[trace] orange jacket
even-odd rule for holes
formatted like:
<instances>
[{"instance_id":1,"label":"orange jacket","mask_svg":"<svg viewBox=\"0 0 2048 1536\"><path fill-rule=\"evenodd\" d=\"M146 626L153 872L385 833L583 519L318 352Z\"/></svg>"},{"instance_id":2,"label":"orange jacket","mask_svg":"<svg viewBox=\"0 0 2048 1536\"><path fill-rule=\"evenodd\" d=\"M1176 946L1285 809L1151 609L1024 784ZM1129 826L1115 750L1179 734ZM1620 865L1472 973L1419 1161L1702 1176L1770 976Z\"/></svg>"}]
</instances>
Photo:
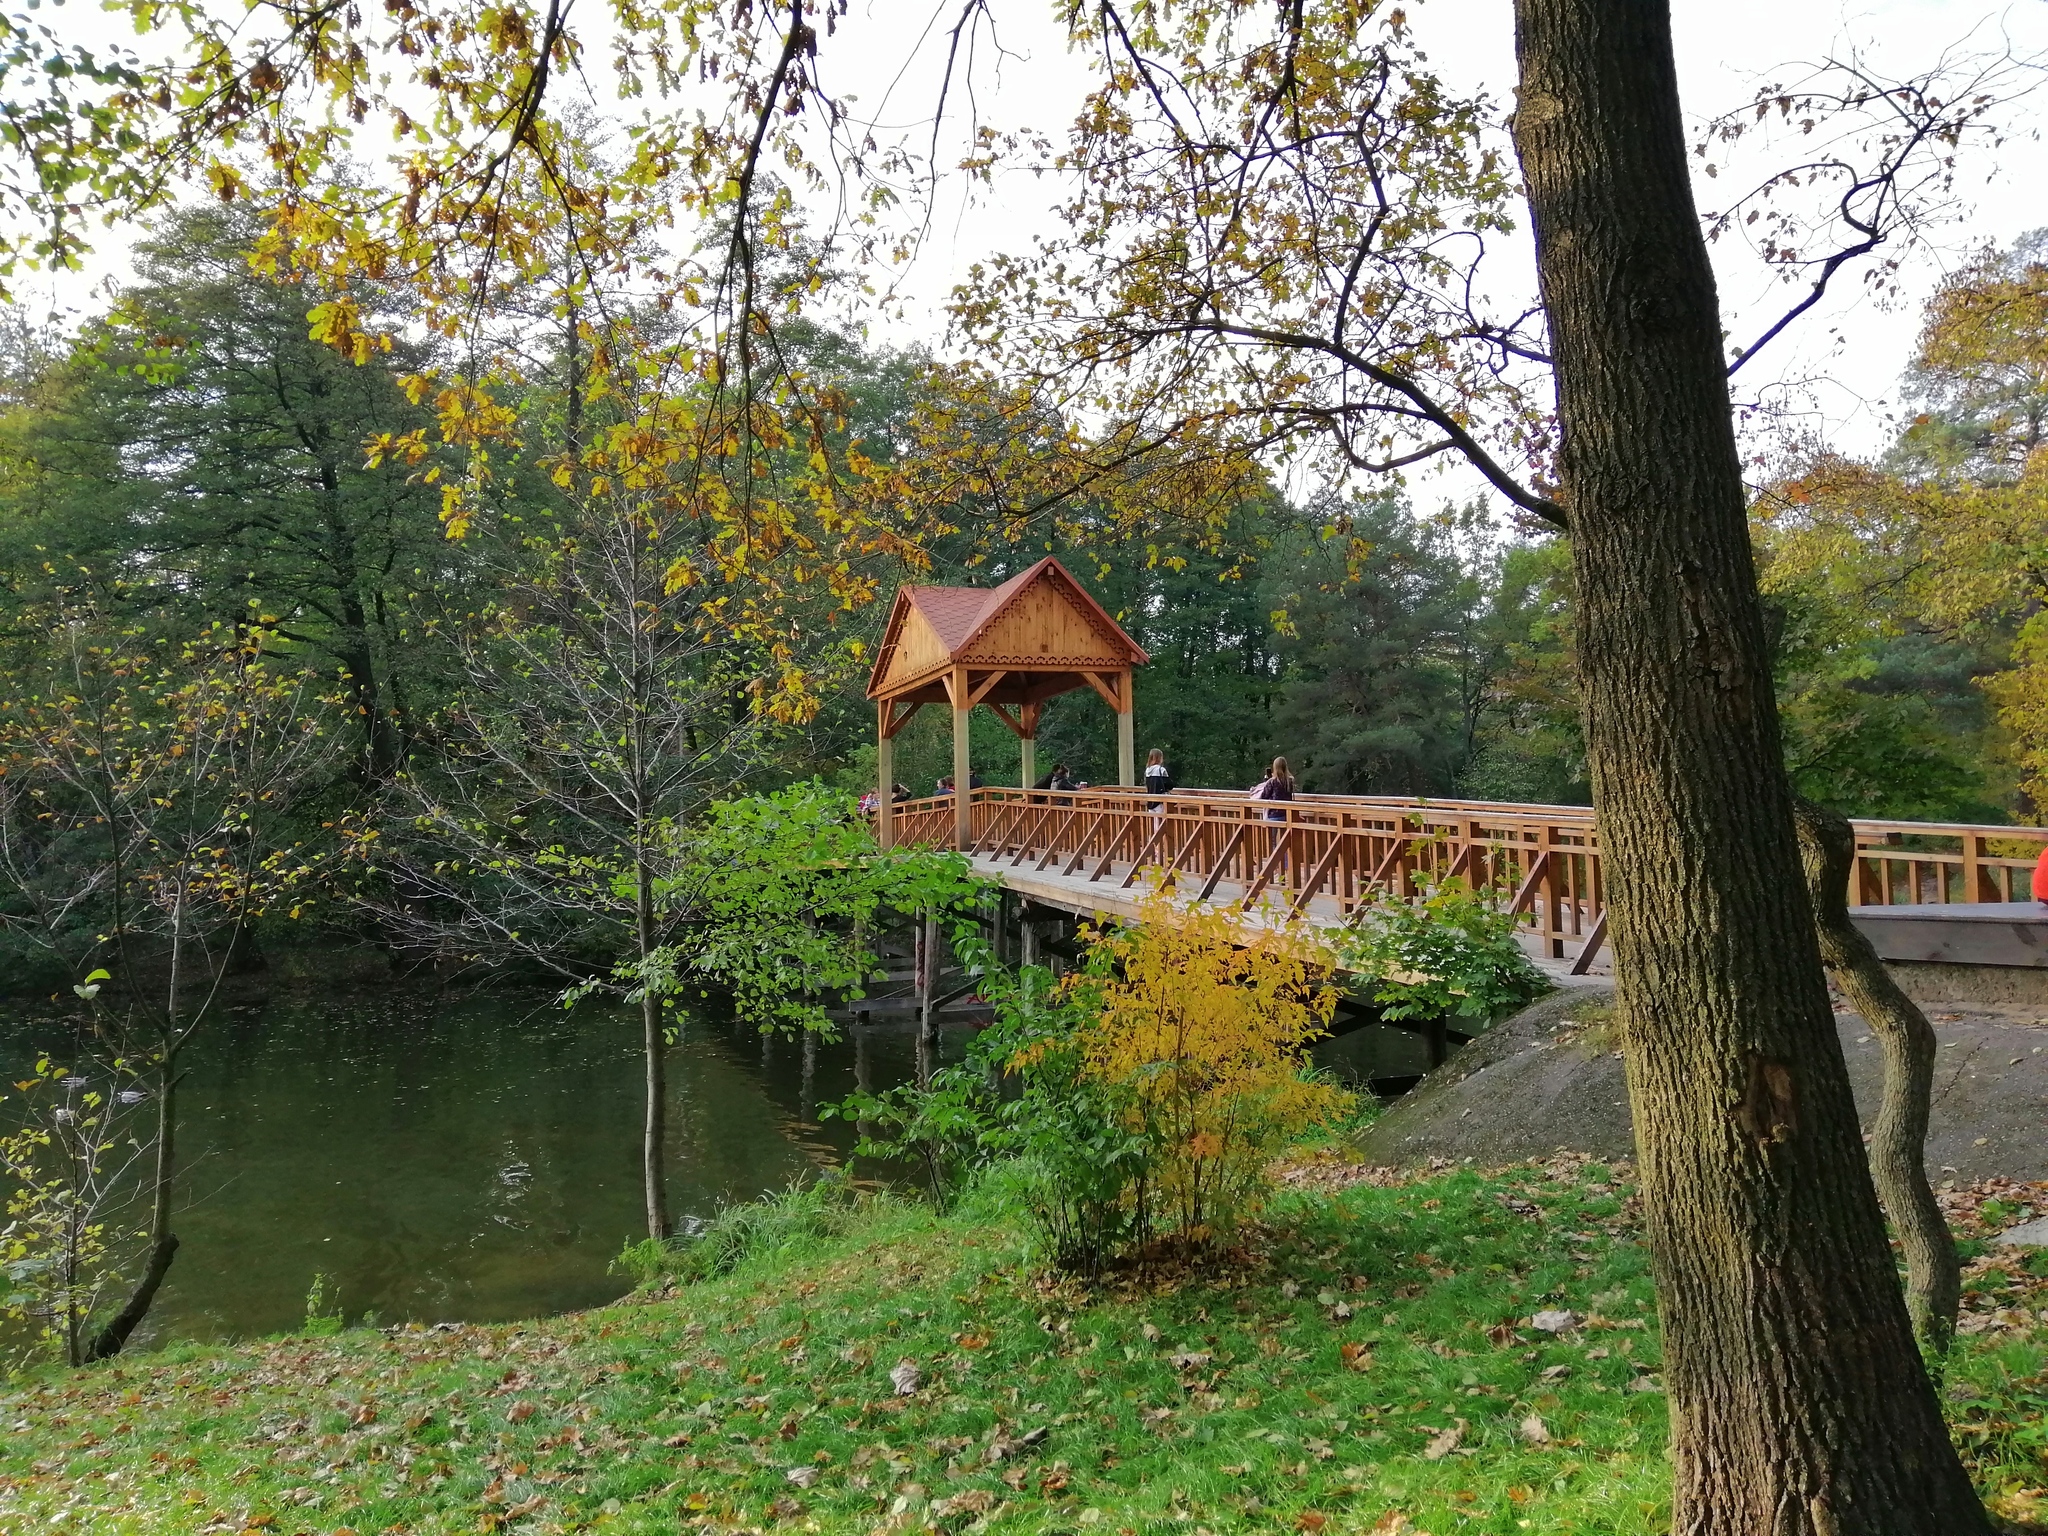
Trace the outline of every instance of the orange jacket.
<instances>
[{"instance_id":1,"label":"orange jacket","mask_svg":"<svg viewBox=\"0 0 2048 1536\"><path fill-rule=\"evenodd\" d=\"M2048 903L2048 848L2044 848L2042 855L2034 871L2032 879L2032 891L2036 900Z\"/></svg>"}]
</instances>

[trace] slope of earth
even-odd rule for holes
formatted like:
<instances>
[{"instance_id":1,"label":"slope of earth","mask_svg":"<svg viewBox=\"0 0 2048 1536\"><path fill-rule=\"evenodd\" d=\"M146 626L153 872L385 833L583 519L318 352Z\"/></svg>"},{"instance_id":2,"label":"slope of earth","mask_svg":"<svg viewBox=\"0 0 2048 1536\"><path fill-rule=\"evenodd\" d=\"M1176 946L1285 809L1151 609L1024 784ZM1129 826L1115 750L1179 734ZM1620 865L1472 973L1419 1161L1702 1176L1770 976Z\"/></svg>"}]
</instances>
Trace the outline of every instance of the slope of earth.
<instances>
[{"instance_id":1,"label":"slope of earth","mask_svg":"<svg viewBox=\"0 0 2048 1536\"><path fill-rule=\"evenodd\" d=\"M1442 1158L1491 1165L1567 1151L1611 1159L1632 1157L1633 1141L1623 1070L1610 1016L1611 987L1555 992L1458 1052L1367 1131L1361 1145L1369 1161L1417 1167ZM1939 1045L1927 1156L1931 1176L1959 1187L1991 1179L2048 1180L2048 1028L1993 1012L1930 1012ZM1880 1100L1883 1073L1881 1049L1859 1016L1844 1011L1836 1019L1866 1132Z\"/></svg>"},{"instance_id":2,"label":"slope of earth","mask_svg":"<svg viewBox=\"0 0 2048 1536\"><path fill-rule=\"evenodd\" d=\"M949 1217L886 1201L869 1204L840 1234L753 1256L728 1277L606 1309L518 1326L413 1328L170 1351L69 1375L46 1371L0 1389L0 1531L395 1536L464 1532L1116 1532L1340 1532L1657 1533L1669 1525L1658 1333L1629 1190L1607 1167L1568 1157L1485 1176L1465 1169L1412 1178L1323 1156L1288 1170L1282 1197L1238 1248L1200 1267L1158 1268L1089 1288L1047 1280L1028 1263L1020 1233L989 1207ZM2010 1266L1972 1278L2006 1303L2001 1320L1961 1345L1947 1376L1957 1436L1985 1492L2008 1518L2048 1517L2048 1327L2048 1277Z\"/></svg>"}]
</instances>

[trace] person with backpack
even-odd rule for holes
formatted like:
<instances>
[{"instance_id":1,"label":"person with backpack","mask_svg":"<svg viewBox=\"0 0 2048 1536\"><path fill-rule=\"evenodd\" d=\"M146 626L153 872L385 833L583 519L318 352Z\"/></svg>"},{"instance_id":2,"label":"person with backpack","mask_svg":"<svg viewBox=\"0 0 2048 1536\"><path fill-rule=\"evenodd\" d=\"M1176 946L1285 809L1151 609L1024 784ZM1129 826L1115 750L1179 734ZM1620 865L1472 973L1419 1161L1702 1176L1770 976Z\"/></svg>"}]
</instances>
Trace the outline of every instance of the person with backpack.
<instances>
[{"instance_id":1,"label":"person with backpack","mask_svg":"<svg viewBox=\"0 0 2048 1536\"><path fill-rule=\"evenodd\" d=\"M1163 817L1165 811L1164 796L1171 793L1174 787L1162 749L1154 748L1149 752L1146 766L1143 773L1144 788L1149 800L1148 806L1155 818Z\"/></svg>"},{"instance_id":2,"label":"person with backpack","mask_svg":"<svg viewBox=\"0 0 2048 1536\"><path fill-rule=\"evenodd\" d=\"M1267 776L1249 792L1249 798L1269 802L1287 802L1294 798L1295 782L1285 757L1275 757ZM1264 815L1268 822L1284 822L1288 813L1276 803L1270 804ZM1282 885L1286 882L1288 861L1283 857L1280 867L1273 874ZM1269 847L1277 846L1284 834L1276 829L1270 834L1271 840Z\"/></svg>"},{"instance_id":3,"label":"person with backpack","mask_svg":"<svg viewBox=\"0 0 2048 1536\"><path fill-rule=\"evenodd\" d=\"M1285 802L1294 799L1295 782L1285 758L1276 756L1266 777L1249 791L1249 798L1272 802ZM1274 806L1266 811L1266 820L1283 821L1288 813Z\"/></svg>"}]
</instances>

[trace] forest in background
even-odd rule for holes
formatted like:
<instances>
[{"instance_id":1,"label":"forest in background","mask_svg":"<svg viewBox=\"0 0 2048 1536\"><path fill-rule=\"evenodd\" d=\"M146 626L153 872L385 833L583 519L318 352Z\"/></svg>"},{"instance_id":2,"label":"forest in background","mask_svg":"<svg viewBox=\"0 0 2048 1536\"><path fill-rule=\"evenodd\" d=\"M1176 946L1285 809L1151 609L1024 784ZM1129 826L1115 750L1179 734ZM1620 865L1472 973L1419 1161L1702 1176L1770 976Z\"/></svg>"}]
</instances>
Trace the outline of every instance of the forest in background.
<instances>
[{"instance_id":1,"label":"forest in background","mask_svg":"<svg viewBox=\"0 0 2048 1536\"><path fill-rule=\"evenodd\" d=\"M593 496L566 492L547 467L627 407L592 384L578 316L532 315L522 390L501 404L518 422L518 447L493 467L485 514L452 539L442 478L458 471L423 444L434 409L408 381L456 365L391 292L359 280L346 290L355 314L405 340L351 359L317 332L327 293L252 266L256 222L229 207L170 216L143 247L138 279L84 325L62 334L17 309L8 317L0 440L0 553L10 694L50 667L54 609L173 645L220 625L262 628L269 651L334 684L345 742L320 793L301 796L324 820L378 809L396 780L445 774L482 709L529 707L479 674L479 615L505 611L577 542L590 547ZM1048 552L1057 553L1154 658L1136 683L1140 748L1161 747L1184 786L1248 785L1274 753L1288 755L1308 790L1587 803L1574 667L1569 563L1561 540L1478 506L1429 510L1397 492L1291 500L1269 485L1242 497L1222 524L1163 516L1149 542L1126 539L1115 516L1069 504L1055 526L980 516L968 498L917 555L877 548L828 594L789 589L767 623L732 624L716 579L661 591L656 604L719 614L676 663L720 703L690 733L697 799L816 776L860 790L873 772L872 719L860 688L891 589L903 580L990 585ZM1970 266L1935 296L1908 383L1917 411L1887 456L1865 465L1816 449L1772 476L1752 519L1776 634L1789 767L1802 793L1853 815L1940 820L2031 820L2042 761L2042 512L2033 458L2048 411L2048 314L2039 237ZM839 392L832 436L847 450L887 464L920 451L908 423L938 376L926 360L812 324L782 338L805 353L789 366ZM1091 695L1069 696L1047 708L1039 755L1097 783L1113 775L1113 730ZM898 743L898 774L919 794L951 766L943 719L917 720ZM976 764L990 783L1015 774L1015 742L992 721L977 721ZM811 702L778 710L776 673L804 674ZM648 550L667 578L688 552Z\"/></svg>"}]
</instances>

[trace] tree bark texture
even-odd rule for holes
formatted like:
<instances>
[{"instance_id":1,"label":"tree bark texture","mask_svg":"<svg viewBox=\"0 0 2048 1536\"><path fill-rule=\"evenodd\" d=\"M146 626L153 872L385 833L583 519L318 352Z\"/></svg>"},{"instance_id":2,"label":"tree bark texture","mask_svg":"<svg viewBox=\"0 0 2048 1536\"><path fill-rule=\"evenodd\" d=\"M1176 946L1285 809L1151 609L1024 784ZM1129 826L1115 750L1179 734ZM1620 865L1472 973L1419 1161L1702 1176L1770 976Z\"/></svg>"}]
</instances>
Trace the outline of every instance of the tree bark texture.
<instances>
[{"instance_id":1,"label":"tree bark texture","mask_svg":"<svg viewBox=\"0 0 2048 1536\"><path fill-rule=\"evenodd\" d=\"M1801 878L1727 390L1717 300L1690 188L1666 5L1660 0L1516 0L1520 96L1513 130L1528 189L1558 392L1562 496L1571 519L1581 680L1649 1242L1662 1312L1672 1430L1674 1536L1922 1536L1990 1530L1953 1448L1915 1345L1865 1157Z\"/></svg>"},{"instance_id":2,"label":"tree bark texture","mask_svg":"<svg viewBox=\"0 0 2048 1536\"><path fill-rule=\"evenodd\" d=\"M1848 1000L1879 1041L1884 1061L1883 1095L1869 1143L1869 1160L1881 1204L1891 1219L1907 1261L1907 1304L1916 1334L1927 1348L1943 1354L1953 1341L1961 1294L1961 1267L1955 1244L1926 1172L1925 1150L1938 1040L1923 1011L1904 992L1867 939L1849 920L1846 891L1855 857L1855 832L1845 817L1809 802L1794 802L1801 856L1822 958Z\"/></svg>"}]
</instances>

